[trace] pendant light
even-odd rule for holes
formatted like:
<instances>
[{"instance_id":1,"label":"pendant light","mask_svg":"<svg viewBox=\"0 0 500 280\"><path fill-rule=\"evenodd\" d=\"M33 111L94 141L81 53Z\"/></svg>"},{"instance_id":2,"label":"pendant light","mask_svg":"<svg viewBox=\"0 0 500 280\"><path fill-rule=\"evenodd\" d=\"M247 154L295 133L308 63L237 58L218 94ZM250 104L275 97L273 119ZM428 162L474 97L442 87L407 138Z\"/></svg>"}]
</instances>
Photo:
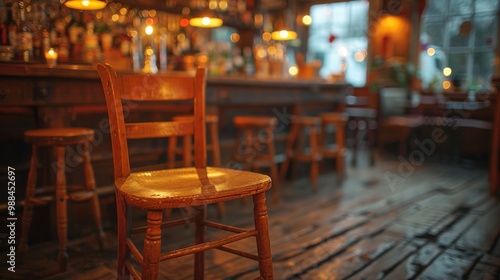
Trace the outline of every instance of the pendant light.
<instances>
[{"instance_id":1,"label":"pendant light","mask_svg":"<svg viewBox=\"0 0 500 280\"><path fill-rule=\"evenodd\" d=\"M198 11L193 12L192 18L188 21L191 26L205 28L213 28L221 26L223 24L223 20L218 17L213 11L206 8L203 9Z\"/></svg>"},{"instance_id":2,"label":"pendant light","mask_svg":"<svg viewBox=\"0 0 500 280\"><path fill-rule=\"evenodd\" d=\"M281 41L292 40L297 38L297 32L291 30L281 29L283 30L273 31L271 34L271 38L274 40Z\"/></svg>"},{"instance_id":3,"label":"pendant light","mask_svg":"<svg viewBox=\"0 0 500 280\"><path fill-rule=\"evenodd\" d=\"M292 26L291 22L291 13L292 15L291 7L287 7L278 12L278 13L274 23L274 30L271 34L271 39L278 41L283 41L292 40L297 38L297 33L288 27Z\"/></svg>"},{"instance_id":4,"label":"pendant light","mask_svg":"<svg viewBox=\"0 0 500 280\"><path fill-rule=\"evenodd\" d=\"M98 10L102 9L106 6L106 2L105 1L97 0L69 0L65 2L64 3L64 4L67 8L81 10Z\"/></svg>"}]
</instances>

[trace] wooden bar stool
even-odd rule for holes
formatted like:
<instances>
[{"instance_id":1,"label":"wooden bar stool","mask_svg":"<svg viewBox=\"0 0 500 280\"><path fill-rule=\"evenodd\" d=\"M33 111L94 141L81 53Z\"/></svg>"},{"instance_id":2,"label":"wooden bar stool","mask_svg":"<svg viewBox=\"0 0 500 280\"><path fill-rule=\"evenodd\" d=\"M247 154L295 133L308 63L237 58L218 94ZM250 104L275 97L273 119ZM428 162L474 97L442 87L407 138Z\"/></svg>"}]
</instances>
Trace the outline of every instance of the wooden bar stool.
<instances>
[{"instance_id":1,"label":"wooden bar stool","mask_svg":"<svg viewBox=\"0 0 500 280\"><path fill-rule=\"evenodd\" d=\"M176 156L181 154L184 167L188 166L192 166L192 136L183 136L183 147L177 147L177 137L174 136L169 138L168 155L168 168L176 168ZM221 164L220 143L219 145L218 125L219 119L217 115L206 115L207 135L210 140L210 143L207 143L207 153L210 152L212 156L212 162L213 166L220 166ZM180 122L193 122L193 115L182 115L173 117L173 121Z\"/></svg>"},{"instance_id":2,"label":"wooden bar stool","mask_svg":"<svg viewBox=\"0 0 500 280\"><path fill-rule=\"evenodd\" d=\"M346 146L346 137L345 132L348 119L347 115L344 113L320 113L321 123L321 150L323 157L328 158L332 158L336 159L336 166L339 176L339 181L342 182L345 178L345 168L344 159L346 155L347 151ZM334 141L333 145L329 140L328 142L330 133L334 132ZM331 129L333 126L333 131Z\"/></svg>"},{"instance_id":3,"label":"wooden bar stool","mask_svg":"<svg viewBox=\"0 0 500 280\"><path fill-rule=\"evenodd\" d=\"M193 154L192 135L187 135L182 137L183 139L183 145L178 147L177 142L177 137L175 136L169 138L168 147L168 168L176 168L176 159L177 155L181 155L182 159L183 167L188 167L193 165ZM218 123L219 119L217 115L206 115L205 117L207 129L207 135L209 135L210 143L207 143L206 147L207 153L211 151L212 157L212 166L221 167L221 159L218 129ZM175 116L172 120L176 122L193 122L193 115L181 115L179 116ZM219 219L224 217L225 209L224 203L217 203L218 215Z\"/></svg>"},{"instance_id":4,"label":"wooden bar stool","mask_svg":"<svg viewBox=\"0 0 500 280\"><path fill-rule=\"evenodd\" d=\"M296 168L298 162L303 162L310 163L310 179L312 183L313 192L316 192L318 188L317 184L317 180L319 173L319 162L323 159L323 155L319 146L319 137L321 122L321 118L317 117L303 116L295 116L291 118L291 128L287 140L285 151L286 157L281 169L281 178L285 178L290 163L293 162ZM306 135L309 139L304 139Z\"/></svg>"},{"instance_id":5,"label":"wooden bar stool","mask_svg":"<svg viewBox=\"0 0 500 280\"><path fill-rule=\"evenodd\" d=\"M39 129L29 130L24 133L25 139L27 142L32 144L32 154L24 204L22 231L20 243L20 252L21 258L27 253L28 249L27 241L32 217L33 206L43 205L51 201L54 198L46 196L39 196L50 192L54 192L54 187L45 187L36 189L37 181L38 149L43 146L48 147L55 147L57 159L56 163L49 168L56 168L55 201L56 201L57 231L59 242L59 248L58 259L60 271L65 271L67 267L68 256L66 251L67 243L67 200L79 201L90 200L93 214L97 230L97 235L100 249L104 248L104 232L102 228L100 208L99 203L94 176L89 153L89 144L94 138L94 130L83 128L49 128L47 129ZM66 156L65 149L72 145L76 145L76 150L82 158L84 167L86 183L85 187L67 187L65 174L66 168L73 167L68 165L65 160Z\"/></svg>"},{"instance_id":6,"label":"wooden bar stool","mask_svg":"<svg viewBox=\"0 0 500 280\"><path fill-rule=\"evenodd\" d=\"M279 178L278 163L284 162L284 155L277 155L274 140L274 131L278 122L275 117L257 116L235 116L232 121L237 130L237 136L233 155L233 159L242 165L243 169L258 172L263 168L268 168L273 182L273 199L275 202L279 200L279 194L280 182Z\"/></svg>"},{"instance_id":7,"label":"wooden bar stool","mask_svg":"<svg viewBox=\"0 0 500 280\"><path fill-rule=\"evenodd\" d=\"M103 87L110 124L110 131L113 150L114 177L117 206L118 244L117 270L119 279L128 279L130 275L135 279L158 279L161 261L190 255L194 256L193 279L203 279L204 271L204 252L211 249L217 249L256 261L259 267L260 279L273 279L273 272L266 200L266 192L271 188L272 180L267 175L246 171L227 168L207 166L206 148L205 100L206 70L200 67L194 72L178 73L174 75L162 74L155 75L131 74L117 75L116 71L108 64L98 64L97 68ZM127 145L127 139L141 139L178 137L192 134L194 138L194 166L179 168L132 172L130 168L129 151ZM133 102L138 105L145 101L177 102L181 100L193 103L194 117L192 122L178 122L174 121L125 123L123 107ZM252 215L254 226L244 228L210 221L206 216L206 205L240 199L252 196L254 205ZM194 223L194 244L168 251L162 247L162 228L184 225L187 223ZM191 214L180 219L163 222L163 211L172 208L192 208ZM147 211L146 226L133 229L130 221L132 210L138 208ZM251 237L255 243L245 251L229 244ZM206 239L207 228L213 228L227 232L216 236L210 240ZM136 246L137 240L131 235L145 232L142 251Z\"/></svg>"}]
</instances>

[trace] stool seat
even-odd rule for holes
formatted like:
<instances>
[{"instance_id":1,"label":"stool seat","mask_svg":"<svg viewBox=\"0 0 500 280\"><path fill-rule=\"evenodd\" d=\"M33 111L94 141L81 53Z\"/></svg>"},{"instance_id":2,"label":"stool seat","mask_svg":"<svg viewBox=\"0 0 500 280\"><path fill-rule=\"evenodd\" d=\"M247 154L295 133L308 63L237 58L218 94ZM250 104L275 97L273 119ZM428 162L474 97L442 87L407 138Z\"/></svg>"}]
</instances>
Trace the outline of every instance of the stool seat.
<instances>
[{"instance_id":1,"label":"stool seat","mask_svg":"<svg viewBox=\"0 0 500 280\"><path fill-rule=\"evenodd\" d=\"M52 201L56 202L56 211L57 233L59 241L58 257L59 271L66 271L67 267L68 256L66 251L67 243L67 225L68 221L67 212L67 200L80 201L89 200L91 204L92 212L97 230L98 243L100 248L104 248L104 232L102 228L100 208L97 193L95 189L95 180L93 170L91 164L89 150L89 144L94 138L94 130L85 128L46 128L29 130L24 133L25 141L32 144L32 153L24 203L22 229L19 249L20 255L20 261L24 260L25 255L28 251L28 235L32 218L33 207L46 204ZM38 149L40 146L47 147L55 147L56 159L55 165L51 166L56 170L56 178L55 187L40 187L41 192L36 191L37 185ZM85 173L85 187L67 187L65 174L68 166L66 166L65 158L66 146L79 145L76 155L82 157L83 168ZM55 193L55 199L50 199L50 197L40 197L40 193ZM76 168L79 164L76 166L72 163L70 168ZM47 168L47 170L52 170L52 168Z\"/></svg>"},{"instance_id":2,"label":"stool seat","mask_svg":"<svg viewBox=\"0 0 500 280\"><path fill-rule=\"evenodd\" d=\"M94 132L92 129L82 128L44 128L42 129L35 129L26 131L24 134L25 141L29 143L41 146L68 145L80 143L87 141L92 141L94 138Z\"/></svg>"}]
</instances>

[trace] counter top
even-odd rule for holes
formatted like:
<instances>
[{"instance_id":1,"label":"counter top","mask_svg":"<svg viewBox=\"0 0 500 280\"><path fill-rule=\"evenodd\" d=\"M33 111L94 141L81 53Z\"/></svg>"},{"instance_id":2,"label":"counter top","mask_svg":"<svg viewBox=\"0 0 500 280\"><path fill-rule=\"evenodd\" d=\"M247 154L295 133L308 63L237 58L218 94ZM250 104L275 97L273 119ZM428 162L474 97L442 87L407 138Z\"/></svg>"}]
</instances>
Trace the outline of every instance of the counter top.
<instances>
[{"instance_id":1,"label":"counter top","mask_svg":"<svg viewBox=\"0 0 500 280\"><path fill-rule=\"evenodd\" d=\"M60 64L52 68L40 63L22 63L0 62L0 76L25 76L40 77L63 78L90 79L99 79L95 65L83 64ZM207 84L218 84L231 86L244 84L249 86L288 87L311 87L311 86L331 88L345 87L350 85L344 82L338 82L332 83L320 78L316 79L273 78L263 78L239 76L222 76L220 77L207 77Z\"/></svg>"}]
</instances>

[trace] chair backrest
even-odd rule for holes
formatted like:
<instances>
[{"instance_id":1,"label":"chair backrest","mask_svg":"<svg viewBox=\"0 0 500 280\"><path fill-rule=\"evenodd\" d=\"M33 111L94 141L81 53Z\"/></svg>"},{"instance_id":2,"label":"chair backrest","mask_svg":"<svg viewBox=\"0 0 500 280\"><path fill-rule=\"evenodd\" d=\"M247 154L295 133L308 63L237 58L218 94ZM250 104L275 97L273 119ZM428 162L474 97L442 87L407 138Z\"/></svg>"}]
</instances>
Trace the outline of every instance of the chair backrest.
<instances>
[{"instance_id":1,"label":"chair backrest","mask_svg":"<svg viewBox=\"0 0 500 280\"><path fill-rule=\"evenodd\" d=\"M130 165L127 139L163 138L174 136L194 135L194 165L198 168L206 167L205 98L205 70L200 68L193 74L177 72L173 73L152 75L140 74L128 74L118 75L114 69L108 64L98 64L97 68L104 90L109 120L112 146L115 180L126 177L130 174ZM130 111L138 108L146 102L154 102L179 101L182 100L191 100L193 104L194 117L192 121L166 121L127 123L126 118Z\"/></svg>"}]
</instances>

